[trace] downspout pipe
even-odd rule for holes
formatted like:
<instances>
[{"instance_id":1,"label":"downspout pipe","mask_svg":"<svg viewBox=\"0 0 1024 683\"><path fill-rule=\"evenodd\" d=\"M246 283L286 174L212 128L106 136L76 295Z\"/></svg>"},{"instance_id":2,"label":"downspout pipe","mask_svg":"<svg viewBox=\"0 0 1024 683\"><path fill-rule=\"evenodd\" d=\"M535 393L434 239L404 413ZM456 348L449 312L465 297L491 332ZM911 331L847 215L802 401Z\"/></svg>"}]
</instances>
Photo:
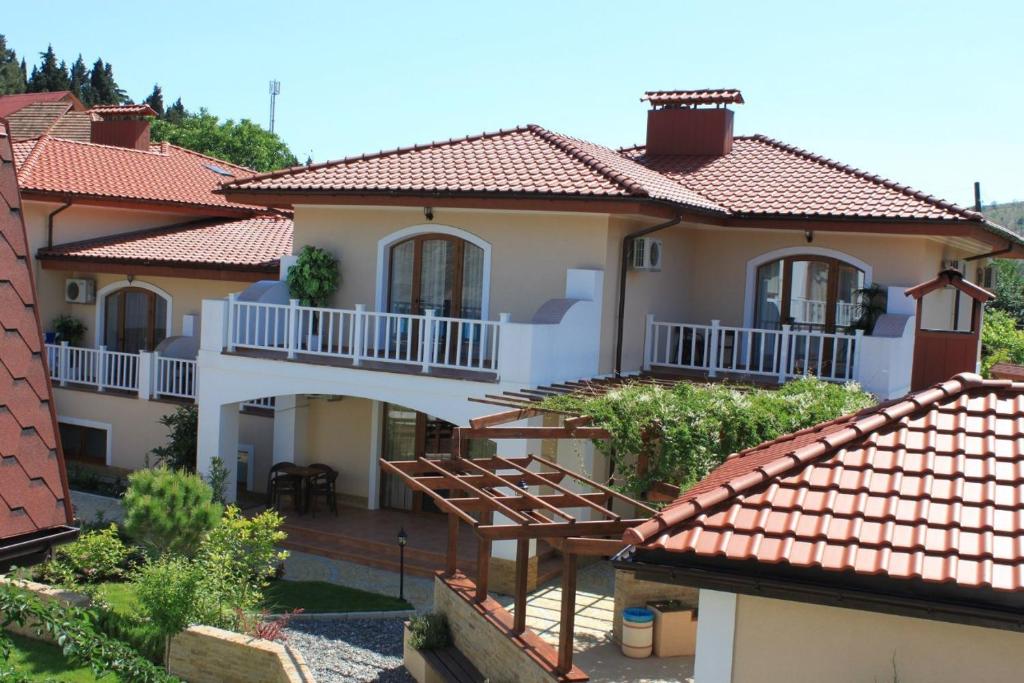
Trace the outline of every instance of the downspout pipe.
<instances>
[{"instance_id":1,"label":"downspout pipe","mask_svg":"<svg viewBox=\"0 0 1024 683\"><path fill-rule=\"evenodd\" d=\"M986 253L976 255L965 258L965 261L969 262L985 258L990 258L999 256L1011 252L1015 246L1013 242L1007 239L1007 247Z\"/></svg>"},{"instance_id":2,"label":"downspout pipe","mask_svg":"<svg viewBox=\"0 0 1024 683\"><path fill-rule=\"evenodd\" d=\"M622 361L624 334L624 320L626 297L626 284L630 258L634 240L679 224L682 220L682 216L677 211L675 216L670 220L629 233L623 237L621 249L621 260L619 277L617 322L614 372L616 377L620 377L622 372Z\"/></svg>"},{"instance_id":3,"label":"downspout pipe","mask_svg":"<svg viewBox=\"0 0 1024 683\"><path fill-rule=\"evenodd\" d=\"M47 244L48 249L54 247L54 219L56 215L67 209L72 205L72 201L66 201L66 203L56 209L49 214L47 218L47 233L48 235Z\"/></svg>"}]
</instances>

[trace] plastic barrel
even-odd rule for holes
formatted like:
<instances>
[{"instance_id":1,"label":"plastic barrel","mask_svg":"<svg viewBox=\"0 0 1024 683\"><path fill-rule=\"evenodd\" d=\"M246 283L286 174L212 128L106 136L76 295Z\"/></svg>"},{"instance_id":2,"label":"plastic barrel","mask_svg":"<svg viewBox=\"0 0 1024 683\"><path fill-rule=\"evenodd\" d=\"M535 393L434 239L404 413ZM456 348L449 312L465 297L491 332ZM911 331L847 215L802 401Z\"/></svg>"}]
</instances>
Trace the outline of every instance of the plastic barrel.
<instances>
[{"instance_id":1,"label":"plastic barrel","mask_svg":"<svg viewBox=\"0 0 1024 683\"><path fill-rule=\"evenodd\" d=\"M653 647L653 634L654 612L644 607L625 608L623 615L622 651L625 656L633 658L645 658L651 655Z\"/></svg>"}]
</instances>

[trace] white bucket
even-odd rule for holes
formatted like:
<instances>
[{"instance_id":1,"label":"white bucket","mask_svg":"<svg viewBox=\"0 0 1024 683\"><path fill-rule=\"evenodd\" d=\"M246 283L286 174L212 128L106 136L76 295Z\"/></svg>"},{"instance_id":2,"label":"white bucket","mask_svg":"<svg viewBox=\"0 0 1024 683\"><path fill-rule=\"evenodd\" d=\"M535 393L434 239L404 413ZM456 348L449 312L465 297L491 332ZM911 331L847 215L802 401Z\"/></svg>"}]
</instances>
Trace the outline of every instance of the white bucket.
<instances>
[{"instance_id":1,"label":"white bucket","mask_svg":"<svg viewBox=\"0 0 1024 683\"><path fill-rule=\"evenodd\" d=\"M623 613L622 651L625 656L633 658L646 658L652 654L653 644L653 613L645 608L627 608Z\"/></svg>"}]
</instances>

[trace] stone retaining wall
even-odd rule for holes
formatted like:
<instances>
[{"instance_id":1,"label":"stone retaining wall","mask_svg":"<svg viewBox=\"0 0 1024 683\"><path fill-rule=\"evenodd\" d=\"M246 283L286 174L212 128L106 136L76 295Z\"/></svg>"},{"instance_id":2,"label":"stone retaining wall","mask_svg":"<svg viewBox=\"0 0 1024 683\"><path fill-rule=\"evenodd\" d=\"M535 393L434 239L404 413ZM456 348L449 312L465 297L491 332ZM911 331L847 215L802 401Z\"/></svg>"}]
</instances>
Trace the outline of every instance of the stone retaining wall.
<instances>
[{"instance_id":1,"label":"stone retaining wall","mask_svg":"<svg viewBox=\"0 0 1024 683\"><path fill-rule=\"evenodd\" d=\"M310 683L314 681L300 654L279 643L255 638L207 626L193 626L172 638L168 665L171 673L191 683Z\"/></svg>"}]
</instances>

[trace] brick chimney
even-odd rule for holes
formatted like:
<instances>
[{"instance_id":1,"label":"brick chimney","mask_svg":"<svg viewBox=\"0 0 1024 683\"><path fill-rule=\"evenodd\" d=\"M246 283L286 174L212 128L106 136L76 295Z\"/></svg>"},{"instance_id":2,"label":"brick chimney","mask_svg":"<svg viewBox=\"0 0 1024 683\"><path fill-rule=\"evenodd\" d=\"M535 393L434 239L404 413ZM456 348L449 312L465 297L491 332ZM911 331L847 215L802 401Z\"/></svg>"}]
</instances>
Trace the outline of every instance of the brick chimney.
<instances>
[{"instance_id":1,"label":"brick chimney","mask_svg":"<svg viewBox=\"0 0 1024 683\"><path fill-rule=\"evenodd\" d=\"M731 152L733 139L733 112L724 106L728 104L742 104L744 100L739 90L719 89L715 90L665 91L647 91L642 100L650 103L652 108L648 113L646 147L647 155L700 155L721 156Z\"/></svg>"},{"instance_id":2,"label":"brick chimney","mask_svg":"<svg viewBox=\"0 0 1024 683\"><path fill-rule=\"evenodd\" d=\"M90 113L94 116L91 126L91 141L94 143L148 151L150 147L150 132L151 118L158 114L148 105L101 105L91 109Z\"/></svg>"}]
</instances>

